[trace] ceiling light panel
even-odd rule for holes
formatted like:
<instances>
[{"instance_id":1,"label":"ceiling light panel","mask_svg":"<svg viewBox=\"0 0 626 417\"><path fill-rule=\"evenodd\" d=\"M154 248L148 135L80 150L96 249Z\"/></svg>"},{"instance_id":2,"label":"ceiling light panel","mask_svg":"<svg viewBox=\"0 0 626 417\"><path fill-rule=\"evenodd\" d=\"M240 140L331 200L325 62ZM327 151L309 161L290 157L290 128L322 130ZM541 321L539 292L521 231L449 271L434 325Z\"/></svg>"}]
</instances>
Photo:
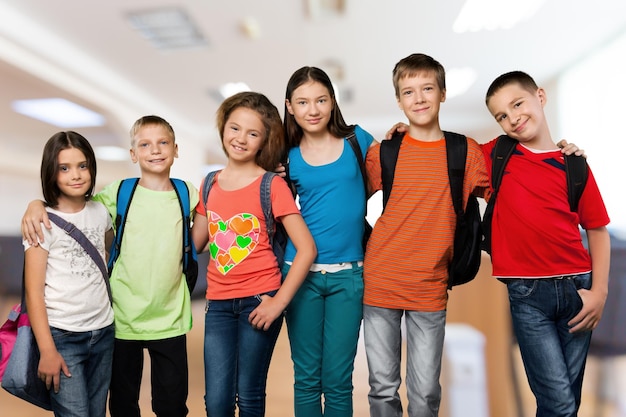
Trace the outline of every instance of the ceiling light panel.
<instances>
[{"instance_id":1,"label":"ceiling light panel","mask_svg":"<svg viewBox=\"0 0 626 417\"><path fill-rule=\"evenodd\" d=\"M199 47L203 47L208 45L207 40L185 12L181 9L172 7L170 8L164 8L147 10L129 13L127 17L132 27L139 31L143 37L150 41L156 48L165 50L170 49L177 49Z\"/></svg>"},{"instance_id":2,"label":"ceiling light panel","mask_svg":"<svg viewBox=\"0 0 626 417\"><path fill-rule=\"evenodd\" d=\"M59 98L48 98L44 99L16 100L12 102L12 108L16 112L61 128L97 127L105 125L105 118L100 114L65 99Z\"/></svg>"}]
</instances>

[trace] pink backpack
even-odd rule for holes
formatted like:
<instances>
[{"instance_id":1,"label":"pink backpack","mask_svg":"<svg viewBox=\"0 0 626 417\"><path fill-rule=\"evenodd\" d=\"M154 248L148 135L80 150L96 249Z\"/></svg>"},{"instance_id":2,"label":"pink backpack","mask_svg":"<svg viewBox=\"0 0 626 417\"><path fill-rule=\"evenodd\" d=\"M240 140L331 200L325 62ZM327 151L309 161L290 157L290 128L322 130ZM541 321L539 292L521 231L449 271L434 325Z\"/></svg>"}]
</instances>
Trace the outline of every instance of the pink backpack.
<instances>
[{"instance_id":1,"label":"pink backpack","mask_svg":"<svg viewBox=\"0 0 626 417\"><path fill-rule=\"evenodd\" d=\"M15 343L17 335L18 327L26 326L30 326L29 318L27 314L21 314L21 304L16 304L9 313L7 321L0 328L0 381L1 381Z\"/></svg>"}]
</instances>

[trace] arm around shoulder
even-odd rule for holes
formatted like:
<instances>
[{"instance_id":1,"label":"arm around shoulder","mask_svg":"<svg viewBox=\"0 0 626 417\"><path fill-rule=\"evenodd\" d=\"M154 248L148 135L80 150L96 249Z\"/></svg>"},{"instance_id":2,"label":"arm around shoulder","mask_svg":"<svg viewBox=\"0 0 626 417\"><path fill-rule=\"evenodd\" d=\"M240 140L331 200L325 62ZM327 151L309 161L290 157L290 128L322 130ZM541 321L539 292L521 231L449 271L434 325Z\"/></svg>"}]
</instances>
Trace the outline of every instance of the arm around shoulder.
<instances>
[{"instance_id":1,"label":"arm around shoulder","mask_svg":"<svg viewBox=\"0 0 626 417\"><path fill-rule=\"evenodd\" d=\"M37 246L39 243L44 241L43 231L41 225L42 221L47 229L51 229L51 226L43 201L39 200L32 200L29 204L22 218L21 227L22 236L30 245Z\"/></svg>"}]
</instances>

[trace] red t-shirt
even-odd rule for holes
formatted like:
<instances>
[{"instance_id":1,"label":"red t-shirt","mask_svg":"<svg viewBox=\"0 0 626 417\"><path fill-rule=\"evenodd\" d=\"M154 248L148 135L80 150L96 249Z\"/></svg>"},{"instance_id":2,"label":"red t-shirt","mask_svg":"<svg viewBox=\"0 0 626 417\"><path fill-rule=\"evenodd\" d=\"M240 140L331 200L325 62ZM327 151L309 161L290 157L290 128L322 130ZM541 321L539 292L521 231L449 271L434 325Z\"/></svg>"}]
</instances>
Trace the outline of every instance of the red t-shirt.
<instances>
[{"instance_id":1,"label":"red t-shirt","mask_svg":"<svg viewBox=\"0 0 626 417\"><path fill-rule=\"evenodd\" d=\"M201 198L196 210L200 215L208 215L208 225L210 260L208 265L206 298L218 300L247 297L279 289L281 282L281 274L267 234L265 219L260 202L260 187L262 176L250 184L238 190L228 191L221 189L218 182L219 172L210 190L206 208ZM273 177L270 193L274 217L279 221L281 217L299 212L292 195L286 183L282 178Z\"/></svg>"},{"instance_id":2,"label":"red t-shirt","mask_svg":"<svg viewBox=\"0 0 626 417\"><path fill-rule=\"evenodd\" d=\"M542 278L591 272L591 257L583 245L579 229L579 224L585 229L605 227L610 221L599 190L591 171L579 204L578 212L571 212L569 206L564 161L560 150L534 152L519 143L506 165L494 210L492 225L492 253L493 275L497 277L518 278ZM482 146L489 174L491 177L492 156L495 140Z\"/></svg>"}]
</instances>

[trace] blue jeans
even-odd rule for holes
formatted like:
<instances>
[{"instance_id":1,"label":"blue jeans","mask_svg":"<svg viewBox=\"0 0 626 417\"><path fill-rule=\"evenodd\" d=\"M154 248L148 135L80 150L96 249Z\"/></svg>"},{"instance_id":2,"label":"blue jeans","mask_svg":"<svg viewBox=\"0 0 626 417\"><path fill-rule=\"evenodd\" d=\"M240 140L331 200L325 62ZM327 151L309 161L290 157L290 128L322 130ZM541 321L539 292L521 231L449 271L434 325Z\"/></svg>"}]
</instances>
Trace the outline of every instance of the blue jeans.
<instances>
[{"instance_id":1,"label":"blue jeans","mask_svg":"<svg viewBox=\"0 0 626 417\"><path fill-rule=\"evenodd\" d=\"M503 280L507 285L514 328L530 386L537 400L537 417L576 416L580 405L582 384L587 354L591 337L591 332L570 333L568 323L582 308L582 301L577 291L582 288L589 289L591 285L591 274L584 274L563 277L559 279L509 279Z\"/></svg>"},{"instance_id":2,"label":"blue jeans","mask_svg":"<svg viewBox=\"0 0 626 417\"><path fill-rule=\"evenodd\" d=\"M441 398L440 374L445 331L446 311L426 312L390 309L363 305L364 340L369 372L370 391L368 395L371 417L403 417L403 410L398 391L401 383L401 348L402 344L401 323L403 314L405 318L407 346L407 378L406 383L408 402L408 417L438 417Z\"/></svg>"},{"instance_id":3,"label":"blue jeans","mask_svg":"<svg viewBox=\"0 0 626 417\"><path fill-rule=\"evenodd\" d=\"M362 274L363 268L354 263L352 268L332 273L318 272L310 272L287 309L286 320L288 330L295 376L294 395L295 417L348 417L353 415L352 395L353 391L352 377L362 316L363 283ZM283 266L283 276L289 271L289 265ZM324 411L322 412L321 398L324 394Z\"/></svg>"},{"instance_id":4,"label":"blue jeans","mask_svg":"<svg viewBox=\"0 0 626 417\"><path fill-rule=\"evenodd\" d=\"M240 417L260 417L265 415L266 395L266 382L271 358L282 324L282 315L272 323L267 331L254 329L248 320L249 314L261 303L261 295L243 298L223 300L207 300L205 323L204 356L205 366L205 403L207 415L213 417L233 417L237 405ZM272 296L277 292L273 291L266 294Z\"/></svg>"},{"instance_id":5,"label":"blue jeans","mask_svg":"<svg viewBox=\"0 0 626 417\"><path fill-rule=\"evenodd\" d=\"M71 374L69 378L61 372L60 388L58 394L51 390L51 400L54 413L56 417L104 417L106 413L106 401L110 381L114 341L114 325L113 324L99 330L80 332L73 332L51 327L51 333L57 350L65 361Z\"/></svg>"}]
</instances>

